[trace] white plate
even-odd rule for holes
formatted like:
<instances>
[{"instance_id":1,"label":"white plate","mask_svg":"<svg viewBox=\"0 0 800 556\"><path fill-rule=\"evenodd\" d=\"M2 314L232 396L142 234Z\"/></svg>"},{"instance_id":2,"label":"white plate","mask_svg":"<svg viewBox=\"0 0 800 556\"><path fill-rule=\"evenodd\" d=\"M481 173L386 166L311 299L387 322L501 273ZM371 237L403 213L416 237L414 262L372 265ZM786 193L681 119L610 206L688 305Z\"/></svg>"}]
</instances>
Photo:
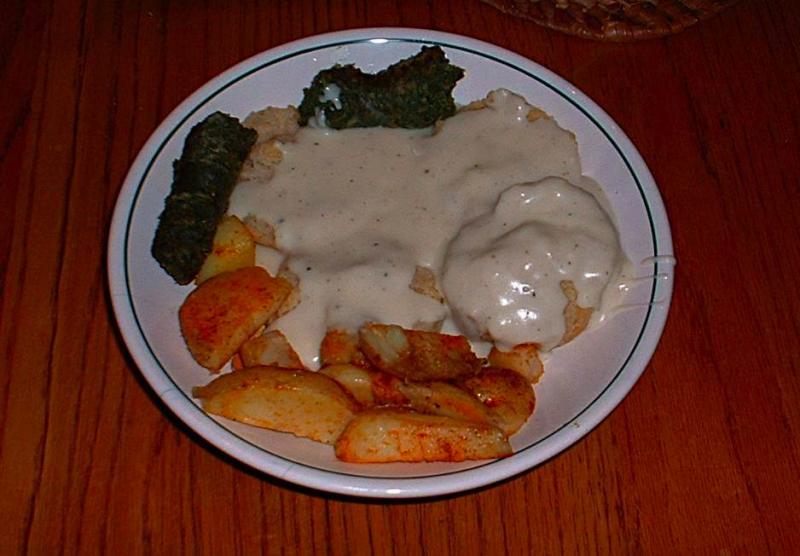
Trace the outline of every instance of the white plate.
<instances>
[{"instance_id":1,"label":"white plate","mask_svg":"<svg viewBox=\"0 0 800 556\"><path fill-rule=\"evenodd\" d=\"M599 107L569 83L531 61L495 46L465 37L431 31L385 28L332 33L301 40L261 53L228 70L195 92L166 118L139 153L125 181L116 206L110 234L108 260L113 306L125 341L141 371L161 399L181 419L209 442L246 464L287 481L330 492L373 497L416 497L458 492L486 485L528 470L570 446L604 419L630 390L647 365L659 339L667 316L672 288L672 264L666 259L652 258L673 255L667 218L658 190L643 160L623 132ZM584 172L602 184L618 223L623 249L636 265L638 276L660 275L662 279L642 279L628 295L631 308L554 353L536 390L538 402L534 417L511 441L516 454L503 460L448 464L403 464L359 465L337 462L330 447L284 434L254 428L206 415L191 397L191 387L209 382L209 373L193 362L180 336L176 311L191 288L176 286L150 256L150 243L172 179L172 161L178 157L189 129L216 109L244 118L250 111L270 105L298 104L303 90L319 70L337 63L355 63L366 71L376 71L417 52L423 44L440 44L451 61L467 70L454 93L459 104L482 97L491 90L502 86L518 93L556 118L560 125L577 135Z\"/></svg>"}]
</instances>

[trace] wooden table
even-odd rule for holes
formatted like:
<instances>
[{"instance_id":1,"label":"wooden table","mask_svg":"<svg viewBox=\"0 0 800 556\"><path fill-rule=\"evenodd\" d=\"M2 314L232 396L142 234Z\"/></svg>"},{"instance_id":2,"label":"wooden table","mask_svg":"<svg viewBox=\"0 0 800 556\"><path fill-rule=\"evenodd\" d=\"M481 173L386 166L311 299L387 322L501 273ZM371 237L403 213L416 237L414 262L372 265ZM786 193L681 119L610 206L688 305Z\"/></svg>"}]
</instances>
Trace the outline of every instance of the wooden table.
<instances>
[{"instance_id":1,"label":"wooden table","mask_svg":"<svg viewBox=\"0 0 800 556\"><path fill-rule=\"evenodd\" d=\"M477 1L111 2L97 0L7 1L0 8L0 291L0 553L144 553L393 554L602 553L755 554L800 553L800 287L800 4L794 0L749 0L675 37L629 45L582 41L506 16ZM188 94L220 71L261 50L315 33L365 26L410 26L460 33L499 44L551 68L594 98L628 133L655 174L670 215L678 264L673 306L663 339L649 367L627 399L594 431L569 450L532 471L479 492L427 501L381 503L328 496L282 483L245 468L198 439L159 404L127 354L109 306L104 258L110 214L129 163L160 120Z\"/></svg>"}]
</instances>

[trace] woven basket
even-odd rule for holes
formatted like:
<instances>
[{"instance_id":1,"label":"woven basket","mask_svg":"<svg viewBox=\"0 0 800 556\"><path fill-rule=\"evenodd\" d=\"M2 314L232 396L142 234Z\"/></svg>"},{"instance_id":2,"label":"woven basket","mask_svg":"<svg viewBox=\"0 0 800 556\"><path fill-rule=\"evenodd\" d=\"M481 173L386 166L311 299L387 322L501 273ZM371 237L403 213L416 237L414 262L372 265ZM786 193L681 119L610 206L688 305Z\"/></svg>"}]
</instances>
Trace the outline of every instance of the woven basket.
<instances>
[{"instance_id":1,"label":"woven basket","mask_svg":"<svg viewBox=\"0 0 800 556\"><path fill-rule=\"evenodd\" d=\"M715 14L739 1L737 0L481 0L506 13L533 21L544 26L585 38L612 41L629 41L653 38L673 34Z\"/></svg>"}]
</instances>

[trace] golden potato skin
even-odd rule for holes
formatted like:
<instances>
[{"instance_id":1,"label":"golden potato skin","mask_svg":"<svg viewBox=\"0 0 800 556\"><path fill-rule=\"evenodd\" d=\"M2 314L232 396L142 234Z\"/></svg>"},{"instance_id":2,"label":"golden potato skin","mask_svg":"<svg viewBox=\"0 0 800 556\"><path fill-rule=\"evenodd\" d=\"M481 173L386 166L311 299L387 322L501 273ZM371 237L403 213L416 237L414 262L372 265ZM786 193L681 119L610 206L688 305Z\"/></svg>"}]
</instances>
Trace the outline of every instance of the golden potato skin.
<instances>
[{"instance_id":1,"label":"golden potato skin","mask_svg":"<svg viewBox=\"0 0 800 556\"><path fill-rule=\"evenodd\" d=\"M409 406L409 400L402 392L400 388L404 382L394 375L349 364L336 364L325 367L320 371L335 380L365 407L384 406Z\"/></svg>"},{"instance_id":2,"label":"golden potato skin","mask_svg":"<svg viewBox=\"0 0 800 556\"><path fill-rule=\"evenodd\" d=\"M371 363L380 370L405 379L423 381L452 379L477 372L481 366L481 360L475 356L468 341L465 337L426 331L405 329L399 326L371 323L363 326L359 329L360 347Z\"/></svg>"},{"instance_id":3,"label":"golden potato skin","mask_svg":"<svg viewBox=\"0 0 800 556\"><path fill-rule=\"evenodd\" d=\"M292 287L292 288L289 294L279 307L275 317L276 319L286 314L295 308L301 302L300 283L298 276L287 268L282 266L278 271L277 276L287 281Z\"/></svg>"},{"instance_id":4,"label":"golden potato skin","mask_svg":"<svg viewBox=\"0 0 800 556\"><path fill-rule=\"evenodd\" d=\"M490 366L500 368L511 369L526 378L529 382L534 384L538 382L544 372L543 365L539 356L539 346L535 343L526 343L516 345L509 351L503 351L493 346L488 356L488 361Z\"/></svg>"},{"instance_id":5,"label":"golden potato skin","mask_svg":"<svg viewBox=\"0 0 800 556\"><path fill-rule=\"evenodd\" d=\"M491 422L509 436L515 433L525 424L535 408L535 393L530 383L521 375L509 369L491 368L486 368L476 375L459 380L459 384L478 398L488 409L491 415Z\"/></svg>"},{"instance_id":6,"label":"golden potato skin","mask_svg":"<svg viewBox=\"0 0 800 556\"><path fill-rule=\"evenodd\" d=\"M293 370L262 366L245 369L220 376L207 385L193 389L193 395L201 400L203 409L210 413L255 426L290 433L328 444L333 443L359 408L358 404L332 379L322 374L305 370Z\"/></svg>"},{"instance_id":7,"label":"golden potato skin","mask_svg":"<svg viewBox=\"0 0 800 556\"><path fill-rule=\"evenodd\" d=\"M271 330L247 339L240 348L239 353L244 368L258 366L273 366L290 369L303 369L304 365L295 351L281 331Z\"/></svg>"},{"instance_id":8,"label":"golden potato skin","mask_svg":"<svg viewBox=\"0 0 800 556\"><path fill-rule=\"evenodd\" d=\"M441 461L448 462L505 457L511 455L511 447L502 431L490 425L464 421L437 415L428 415L400 409L378 408L363 411L350 421L335 443L335 453L340 460L356 463L427 462Z\"/></svg>"},{"instance_id":9,"label":"golden potato skin","mask_svg":"<svg viewBox=\"0 0 800 556\"><path fill-rule=\"evenodd\" d=\"M335 329L329 329L324 337L320 347L320 360L322 366L342 364L351 364L359 367L370 368L371 366L366 357L360 349L358 335L345 330Z\"/></svg>"},{"instance_id":10,"label":"golden potato skin","mask_svg":"<svg viewBox=\"0 0 800 556\"><path fill-rule=\"evenodd\" d=\"M450 383L438 381L428 382L409 382L398 381L397 389L409 400L409 404L413 409L422 413L445 416L467 421L489 424L494 424L492 414L482 402L470 392Z\"/></svg>"},{"instance_id":11,"label":"golden potato skin","mask_svg":"<svg viewBox=\"0 0 800 556\"><path fill-rule=\"evenodd\" d=\"M375 397L373 394L373 378L369 370L350 364L334 364L320 369L321 373L333 379L364 407L372 407L375 403Z\"/></svg>"},{"instance_id":12,"label":"golden potato skin","mask_svg":"<svg viewBox=\"0 0 800 556\"><path fill-rule=\"evenodd\" d=\"M224 217L217 227L213 241L212 249L194 280L198 285L216 275L241 268L255 265L255 242L251 233L242 221L231 215Z\"/></svg>"},{"instance_id":13,"label":"golden potato skin","mask_svg":"<svg viewBox=\"0 0 800 556\"><path fill-rule=\"evenodd\" d=\"M273 316L292 288L284 279L271 277L262 267L246 267L234 271L221 274L209 279L191 292L179 310L180 328L189 350L198 363L214 372L218 371L238 350L242 344Z\"/></svg>"}]
</instances>

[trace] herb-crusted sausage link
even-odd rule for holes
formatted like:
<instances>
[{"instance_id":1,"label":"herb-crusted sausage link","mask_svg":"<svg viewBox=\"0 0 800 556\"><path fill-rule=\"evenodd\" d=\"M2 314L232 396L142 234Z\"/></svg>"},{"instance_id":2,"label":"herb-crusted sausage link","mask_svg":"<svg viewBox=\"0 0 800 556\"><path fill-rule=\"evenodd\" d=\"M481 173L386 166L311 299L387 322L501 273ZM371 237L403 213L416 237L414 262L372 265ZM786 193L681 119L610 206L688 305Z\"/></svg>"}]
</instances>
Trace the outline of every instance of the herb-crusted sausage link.
<instances>
[{"instance_id":1,"label":"herb-crusted sausage link","mask_svg":"<svg viewBox=\"0 0 800 556\"><path fill-rule=\"evenodd\" d=\"M336 66L318 73L310 86L304 90L304 98L299 108L301 125L306 125L312 117L324 116L324 124L335 129L361 127L424 128L432 125L437 121L453 115L457 111L451 92L464 74L464 70L450 63L441 47L424 47L417 55L399 62L375 74L366 74L352 65ZM327 99L332 90L336 92L336 99Z\"/></svg>"},{"instance_id":2,"label":"herb-crusted sausage link","mask_svg":"<svg viewBox=\"0 0 800 556\"><path fill-rule=\"evenodd\" d=\"M174 176L171 190L161 214L151 250L153 256L170 276L179 284L187 284L194 278L211 249L216 228L227 209L229 198L244 161L257 138L256 132L241 125L237 119L220 112L215 112L193 127L186 140L181 157L174 164Z\"/></svg>"}]
</instances>

